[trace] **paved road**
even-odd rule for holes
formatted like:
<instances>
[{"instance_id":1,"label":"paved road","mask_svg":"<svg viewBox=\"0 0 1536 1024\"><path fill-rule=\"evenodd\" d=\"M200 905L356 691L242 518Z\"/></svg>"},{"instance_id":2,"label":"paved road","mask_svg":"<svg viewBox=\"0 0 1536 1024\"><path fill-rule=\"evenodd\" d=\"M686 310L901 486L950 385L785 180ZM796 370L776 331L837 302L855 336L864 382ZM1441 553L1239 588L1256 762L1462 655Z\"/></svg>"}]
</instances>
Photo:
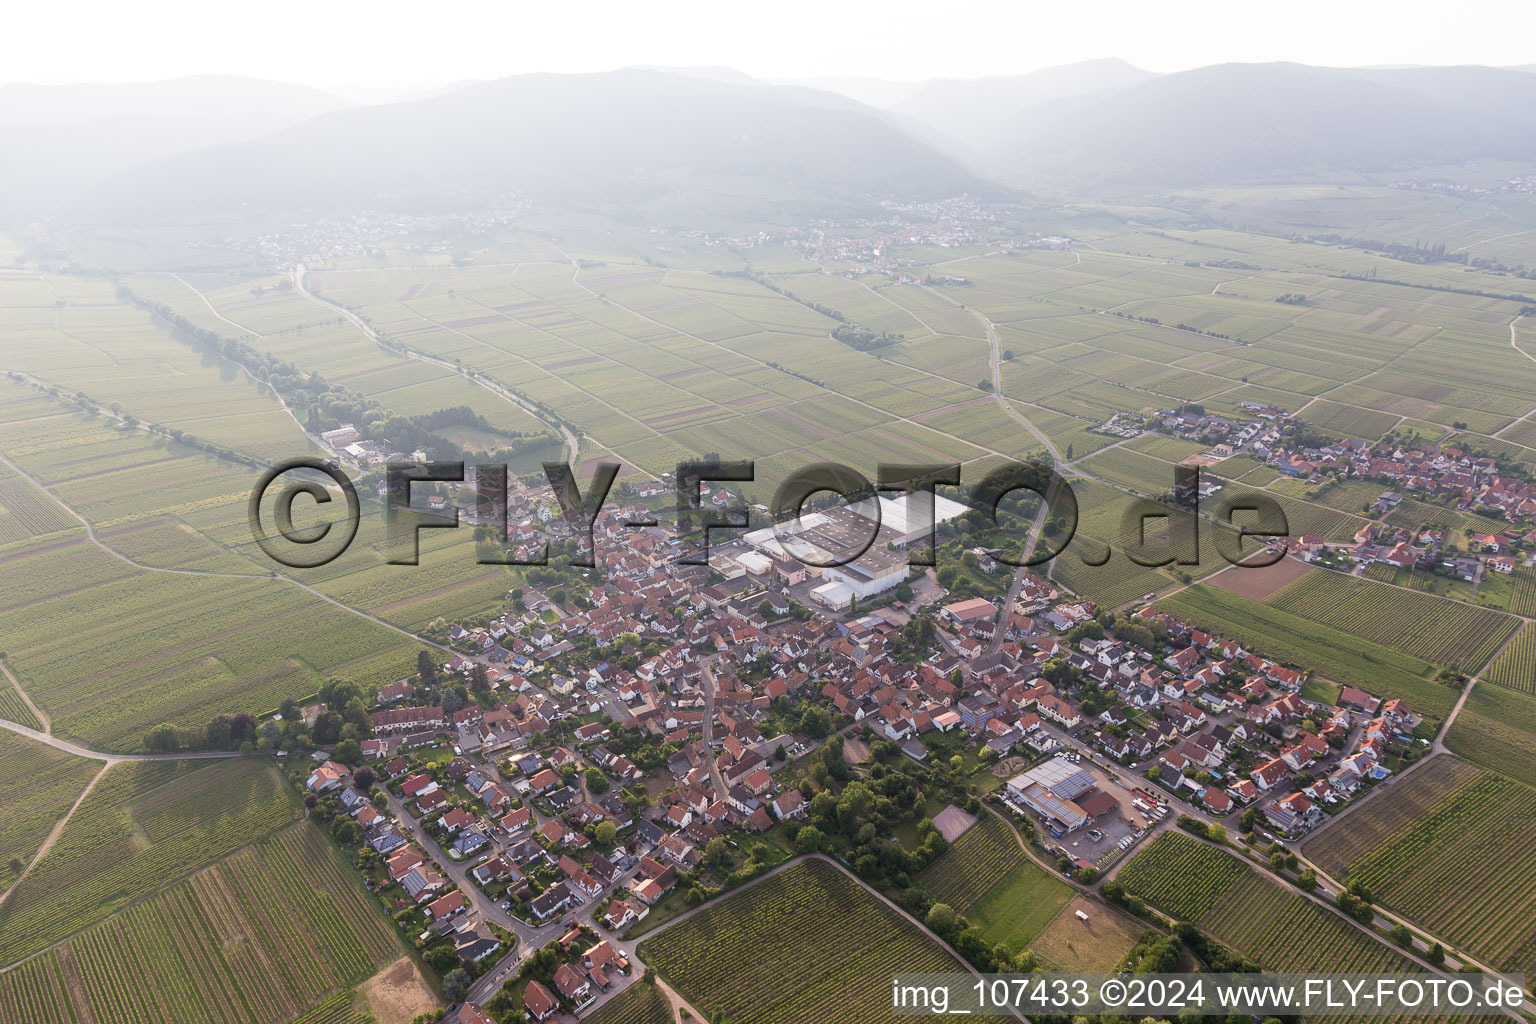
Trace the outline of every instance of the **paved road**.
<instances>
[{"instance_id":1,"label":"paved road","mask_svg":"<svg viewBox=\"0 0 1536 1024\"><path fill-rule=\"evenodd\" d=\"M136 761L218 759L242 756L239 752L221 751L210 751L155 754L123 754L103 752L85 748L58 738L47 732L43 732L8 720L0 719L0 728L78 757L102 761L108 766L122 762Z\"/></svg>"},{"instance_id":2,"label":"paved road","mask_svg":"<svg viewBox=\"0 0 1536 1024\"><path fill-rule=\"evenodd\" d=\"M716 799L724 799L729 792L719 771L715 755L711 746L715 703L715 682L712 669L712 658L707 658L700 661L700 670L701 686L705 699L702 724L702 737L709 760L710 776L716 791Z\"/></svg>"}]
</instances>

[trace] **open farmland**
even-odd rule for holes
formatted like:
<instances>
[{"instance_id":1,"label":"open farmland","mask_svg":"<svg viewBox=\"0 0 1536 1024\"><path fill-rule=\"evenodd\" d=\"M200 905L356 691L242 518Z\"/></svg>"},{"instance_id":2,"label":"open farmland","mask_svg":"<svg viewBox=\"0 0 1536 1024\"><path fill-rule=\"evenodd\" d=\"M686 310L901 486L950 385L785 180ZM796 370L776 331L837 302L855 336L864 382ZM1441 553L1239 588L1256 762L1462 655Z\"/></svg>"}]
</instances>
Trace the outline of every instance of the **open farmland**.
<instances>
[{"instance_id":1,"label":"open farmland","mask_svg":"<svg viewBox=\"0 0 1536 1024\"><path fill-rule=\"evenodd\" d=\"M1052 970L1079 972L1108 972L1117 968L1139 939L1150 930L1147 925L1106 905L1078 895L1059 911L1049 924L1028 946ZM1080 912L1088 916L1087 922L1076 916Z\"/></svg>"},{"instance_id":2,"label":"open farmland","mask_svg":"<svg viewBox=\"0 0 1536 1024\"><path fill-rule=\"evenodd\" d=\"M720 901L641 943L640 957L705 1014L726 1016L739 1024L810 1024L826 1020L826 1007L836 1004L838 1020L856 1024L889 1020L891 972L942 972L960 969L954 958L832 865L815 858L800 862L739 894Z\"/></svg>"},{"instance_id":3,"label":"open farmland","mask_svg":"<svg viewBox=\"0 0 1536 1024\"><path fill-rule=\"evenodd\" d=\"M1510 689L1479 683L1473 690L1446 738L1446 744L1455 752L1478 764L1513 777L1530 786L1536 786L1536 696Z\"/></svg>"},{"instance_id":4,"label":"open farmland","mask_svg":"<svg viewBox=\"0 0 1536 1024\"><path fill-rule=\"evenodd\" d=\"M58 733L106 748L135 749L149 729L163 721L197 727L219 714L269 712L285 698L309 695L330 675L343 675L367 684L398 678L415 654L411 641L278 580L155 573L129 566L82 540L63 547L36 542L9 555L6 583L0 583L0 648L9 651L9 665L36 702L48 712ZM103 606L115 609L111 616L98 613Z\"/></svg>"},{"instance_id":5,"label":"open farmland","mask_svg":"<svg viewBox=\"0 0 1536 1024\"><path fill-rule=\"evenodd\" d=\"M1356 638L1303 617L1200 584L1157 602L1158 609L1216 635L1235 639L1246 648L1307 669L1330 680L1355 685L1383 695L1402 697L1417 711L1431 718L1441 718L1455 705L1456 691L1433 681L1434 665L1387 646Z\"/></svg>"},{"instance_id":6,"label":"open farmland","mask_svg":"<svg viewBox=\"0 0 1536 1024\"><path fill-rule=\"evenodd\" d=\"M1536 969L1536 883L1532 879L1536 826L1527 811L1534 792L1518 782L1443 755L1308 844L1306 851L1335 876L1362 882L1381 903L1502 969L1530 973ZM1475 874L1478 885L1466 884Z\"/></svg>"},{"instance_id":7,"label":"open farmland","mask_svg":"<svg viewBox=\"0 0 1536 1024\"><path fill-rule=\"evenodd\" d=\"M675 1018L670 1001L657 986L643 979L638 983L634 984L587 1016L583 1020L592 1024L674 1024Z\"/></svg>"},{"instance_id":8,"label":"open farmland","mask_svg":"<svg viewBox=\"0 0 1536 1024\"><path fill-rule=\"evenodd\" d=\"M1362 932L1352 922L1255 871L1233 855L1172 831L1164 833L1120 872L1118 879L1131 891L1155 907L1187 921L1271 971L1306 973L1312 972L1395 973L1414 969L1410 962L1390 946Z\"/></svg>"},{"instance_id":9,"label":"open farmland","mask_svg":"<svg viewBox=\"0 0 1536 1024\"><path fill-rule=\"evenodd\" d=\"M59 951L0 976L0 991L15 980L15 996L36 1015L26 1019L44 1024L93 1019L100 1024L176 1024L192 1020L229 1024L265 1024L299 1017L315 1024L355 1024L363 1018L346 990L371 976L380 964L399 956L399 941L327 840L307 824L298 823L143 901L134 903L107 921L71 938ZM32 963L49 964L64 983L65 999L38 985Z\"/></svg>"},{"instance_id":10,"label":"open farmland","mask_svg":"<svg viewBox=\"0 0 1536 1024\"><path fill-rule=\"evenodd\" d=\"M1265 599L1266 604L1332 628L1398 650L1435 664L1461 666L1469 672L1479 669L1516 629L1520 620L1504 614L1356 578L1337 572L1317 569Z\"/></svg>"},{"instance_id":11,"label":"open farmland","mask_svg":"<svg viewBox=\"0 0 1536 1024\"><path fill-rule=\"evenodd\" d=\"M1183 921L1196 921L1217 904L1226 892L1248 869L1229 854L1176 831L1165 831L1120 870L1115 877L1125 888L1155 907Z\"/></svg>"},{"instance_id":12,"label":"open farmland","mask_svg":"<svg viewBox=\"0 0 1536 1024\"><path fill-rule=\"evenodd\" d=\"M1045 927L1073 895L1070 887L1035 864L1024 854L1010 825L988 812L940 857L920 873L917 880L938 902L945 903L979 927L990 944L1004 943L1013 953L1024 947Z\"/></svg>"},{"instance_id":13,"label":"open farmland","mask_svg":"<svg viewBox=\"0 0 1536 1024\"><path fill-rule=\"evenodd\" d=\"M54 846L0 908L0 964L7 964L109 917L130 904L297 819L298 801L283 789L273 768L230 759L217 761L155 761L122 763L108 771L66 824Z\"/></svg>"},{"instance_id":14,"label":"open farmland","mask_svg":"<svg viewBox=\"0 0 1536 1024\"><path fill-rule=\"evenodd\" d=\"M100 762L75 757L7 731L0 731L0 806L5 810L0 816L0 892L7 890L20 874L18 866L29 863L53 827L66 813L92 778L102 766Z\"/></svg>"},{"instance_id":15,"label":"open farmland","mask_svg":"<svg viewBox=\"0 0 1536 1024\"><path fill-rule=\"evenodd\" d=\"M1493 661L1483 675L1484 681L1528 694L1536 694L1536 623L1526 623L1515 637Z\"/></svg>"}]
</instances>

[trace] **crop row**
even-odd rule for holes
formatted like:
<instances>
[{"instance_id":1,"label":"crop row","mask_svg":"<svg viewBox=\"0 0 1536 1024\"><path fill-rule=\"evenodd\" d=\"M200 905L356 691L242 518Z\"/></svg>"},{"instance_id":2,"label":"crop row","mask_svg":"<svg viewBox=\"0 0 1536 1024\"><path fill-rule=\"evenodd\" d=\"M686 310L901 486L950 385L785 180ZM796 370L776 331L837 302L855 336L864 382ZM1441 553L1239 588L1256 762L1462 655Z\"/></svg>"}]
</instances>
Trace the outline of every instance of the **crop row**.
<instances>
[{"instance_id":1,"label":"crop row","mask_svg":"<svg viewBox=\"0 0 1536 1024\"><path fill-rule=\"evenodd\" d=\"M1184 922L1199 919L1221 900L1248 869L1231 855L1178 832L1168 831L1160 835L1143 851L1132 859L1117 875L1117 881L1148 903Z\"/></svg>"},{"instance_id":2,"label":"crop row","mask_svg":"<svg viewBox=\"0 0 1536 1024\"><path fill-rule=\"evenodd\" d=\"M107 917L115 905L140 897L292 821L297 813L292 796L279 787L275 771L237 760L194 769L179 767L196 762L134 762L114 767L71 818L51 852L13 892L0 919L0 963L5 963ZM163 815L150 819L161 839L147 845L131 810L132 801L161 786L173 786L185 811L179 826ZM245 798L232 806L220 806L209 794L228 800L231 780L250 788Z\"/></svg>"},{"instance_id":3,"label":"crop row","mask_svg":"<svg viewBox=\"0 0 1536 1024\"><path fill-rule=\"evenodd\" d=\"M73 1024L77 1019L61 974L58 953L51 950L0 975L0 1024Z\"/></svg>"},{"instance_id":4,"label":"crop row","mask_svg":"<svg viewBox=\"0 0 1536 1024\"><path fill-rule=\"evenodd\" d=\"M1536 693L1536 623L1527 623L1484 673L1485 679L1490 683L1527 693Z\"/></svg>"},{"instance_id":5,"label":"crop row","mask_svg":"<svg viewBox=\"0 0 1536 1024\"><path fill-rule=\"evenodd\" d=\"M889 1016L888 978L895 971L927 972L952 971L958 966L949 955L830 864L808 860L647 940L640 955L712 1020L719 1014L738 1024L806 1024L827 1020L827 1007L835 1005L839 1021L883 1020Z\"/></svg>"},{"instance_id":6,"label":"crop row","mask_svg":"<svg viewBox=\"0 0 1536 1024\"><path fill-rule=\"evenodd\" d=\"M1519 620L1501 613L1317 569L1271 596L1266 603L1342 631L1401 650L1437 664L1467 664L1473 668L1481 667L1480 654L1484 658L1513 631Z\"/></svg>"},{"instance_id":7,"label":"crop row","mask_svg":"<svg viewBox=\"0 0 1536 1024\"><path fill-rule=\"evenodd\" d=\"M1015 836L1006 824L987 812L942 855L919 874L918 880L937 902L944 903L963 915L1024 858Z\"/></svg>"}]
</instances>

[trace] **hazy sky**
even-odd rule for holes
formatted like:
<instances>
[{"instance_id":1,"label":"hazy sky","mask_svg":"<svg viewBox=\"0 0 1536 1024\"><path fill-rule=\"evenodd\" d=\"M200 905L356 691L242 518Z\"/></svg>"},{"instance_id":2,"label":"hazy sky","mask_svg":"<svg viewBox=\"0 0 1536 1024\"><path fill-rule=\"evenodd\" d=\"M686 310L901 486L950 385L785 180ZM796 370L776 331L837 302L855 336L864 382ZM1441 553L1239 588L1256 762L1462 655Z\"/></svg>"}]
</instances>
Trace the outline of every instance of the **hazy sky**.
<instances>
[{"instance_id":1,"label":"hazy sky","mask_svg":"<svg viewBox=\"0 0 1536 1024\"><path fill-rule=\"evenodd\" d=\"M1289 0L1285 3L1223 0L1106 0L1083 2L1023 0L881 0L782 0L773 4L742 4L727 0L528 2L513 1L271 0L239 7L200 0L54 0L31 2L9 3L0 42L0 81L67 82L141 81L195 74L226 73L335 86L414 86L538 71L593 71L638 64L677 66L726 65L763 77L858 75L902 80L1017 73L1095 57L1117 56L1154 71L1172 71L1224 61L1287 61L1348 66L1407 63L1523 64L1536 60L1536 4L1525 0L1465 0L1450 4L1425 0Z\"/></svg>"}]
</instances>

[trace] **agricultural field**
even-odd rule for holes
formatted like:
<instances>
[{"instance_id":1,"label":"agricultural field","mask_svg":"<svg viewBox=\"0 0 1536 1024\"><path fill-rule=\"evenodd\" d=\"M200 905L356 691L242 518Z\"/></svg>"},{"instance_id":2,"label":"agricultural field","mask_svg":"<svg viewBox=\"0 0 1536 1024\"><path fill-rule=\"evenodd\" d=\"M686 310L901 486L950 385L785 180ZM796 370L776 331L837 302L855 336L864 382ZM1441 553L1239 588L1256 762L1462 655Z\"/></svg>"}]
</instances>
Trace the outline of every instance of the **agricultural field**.
<instances>
[{"instance_id":1,"label":"agricultural field","mask_svg":"<svg viewBox=\"0 0 1536 1024\"><path fill-rule=\"evenodd\" d=\"M1248 648L1288 664L1300 666L1329 680L1361 687L1379 694L1404 698L1418 712L1432 719L1443 718L1455 704L1457 691L1433 681L1434 665L1390 647L1353 637L1304 617L1201 584L1156 602L1158 609L1219 636L1234 639Z\"/></svg>"},{"instance_id":2,"label":"agricultural field","mask_svg":"<svg viewBox=\"0 0 1536 1024\"><path fill-rule=\"evenodd\" d=\"M363 1024L373 1018L357 1006L349 988L370 977L381 963L399 956L400 944L345 862L318 831L300 822L79 934L45 959L56 963L69 993L64 1007L44 1001L46 990L30 1002L39 1023L91 1019L101 1023L177 1024L191 1019L230 1024L258 1024L296 1019L295 1024Z\"/></svg>"},{"instance_id":3,"label":"agricultural field","mask_svg":"<svg viewBox=\"0 0 1536 1024\"><path fill-rule=\"evenodd\" d=\"M1536 848L1536 825L1528 811L1534 792L1520 783L1449 756L1440 756L1309 843L1307 853L1334 876L1363 883L1381 903L1501 969L1529 973L1536 968L1536 885L1531 876L1531 851ZM1477 885L1466 884L1475 873Z\"/></svg>"},{"instance_id":4,"label":"agricultural field","mask_svg":"<svg viewBox=\"0 0 1536 1024\"><path fill-rule=\"evenodd\" d=\"M1071 900L1030 944L1029 949L1039 956L1049 970L1068 972L1109 972L1117 968L1143 934L1149 931L1148 926L1103 904L1078 896ZM1087 922L1076 916L1080 912L1088 916Z\"/></svg>"},{"instance_id":5,"label":"agricultural field","mask_svg":"<svg viewBox=\"0 0 1536 1024\"><path fill-rule=\"evenodd\" d=\"M1181 921L1196 921L1213 908L1248 869L1231 855L1182 833L1170 830L1164 832L1119 871L1115 880L1149 904Z\"/></svg>"},{"instance_id":6,"label":"agricultural field","mask_svg":"<svg viewBox=\"0 0 1536 1024\"><path fill-rule=\"evenodd\" d=\"M587 1016L582 1019L591 1024L674 1024L675 1017L669 1000L656 985L647 983L648 977L634 984Z\"/></svg>"},{"instance_id":7,"label":"agricultural field","mask_svg":"<svg viewBox=\"0 0 1536 1024\"><path fill-rule=\"evenodd\" d=\"M917 881L939 902L947 904L958 913L965 915L1002 876L1027 859L1011 829L994 815L987 813L953 843L946 852L918 874Z\"/></svg>"},{"instance_id":8,"label":"agricultural field","mask_svg":"<svg viewBox=\"0 0 1536 1024\"><path fill-rule=\"evenodd\" d=\"M1483 681L1536 696L1536 623L1526 623L1511 641L1483 673Z\"/></svg>"},{"instance_id":9,"label":"agricultural field","mask_svg":"<svg viewBox=\"0 0 1536 1024\"><path fill-rule=\"evenodd\" d=\"M1118 880L1148 903L1196 926L1219 941L1260 963L1265 970L1303 973L1322 972L1395 973L1417 968L1388 944L1368 936L1348 920L1258 873L1232 854L1210 847L1176 831L1165 832L1120 872Z\"/></svg>"},{"instance_id":10,"label":"agricultural field","mask_svg":"<svg viewBox=\"0 0 1536 1024\"><path fill-rule=\"evenodd\" d=\"M1267 605L1439 665L1461 666L1470 673L1482 667L1519 625L1519 619L1503 614L1318 568L1264 600Z\"/></svg>"},{"instance_id":11,"label":"agricultural field","mask_svg":"<svg viewBox=\"0 0 1536 1024\"><path fill-rule=\"evenodd\" d=\"M0 816L0 893L9 888L38 851L55 824L62 818L102 766L101 762L75 757L5 730L0 730L0 806L5 810Z\"/></svg>"},{"instance_id":12,"label":"agricultural field","mask_svg":"<svg viewBox=\"0 0 1536 1024\"><path fill-rule=\"evenodd\" d=\"M1472 691L1446 738L1446 744L1455 752L1478 764L1510 776L1536 788L1536 696L1503 687L1478 684Z\"/></svg>"},{"instance_id":13,"label":"agricultural field","mask_svg":"<svg viewBox=\"0 0 1536 1024\"><path fill-rule=\"evenodd\" d=\"M0 908L0 964L6 964L112 916L122 908L296 820L300 808L273 768L236 758L206 761L154 761L121 763L107 772L66 824L54 846Z\"/></svg>"},{"instance_id":14,"label":"agricultural field","mask_svg":"<svg viewBox=\"0 0 1536 1024\"><path fill-rule=\"evenodd\" d=\"M1006 945L1014 953L1028 944L1045 928L1072 896L1072 888L1034 863L1021 851L1014 831L994 814L986 813L940 857L921 872L917 880L937 901L948 905L980 928L988 943Z\"/></svg>"},{"instance_id":15,"label":"agricultural field","mask_svg":"<svg viewBox=\"0 0 1536 1024\"><path fill-rule=\"evenodd\" d=\"M0 685L0 718L34 729L41 729L42 725L22 698L21 694L8 681L4 679L4 685Z\"/></svg>"},{"instance_id":16,"label":"agricultural field","mask_svg":"<svg viewBox=\"0 0 1536 1024\"><path fill-rule=\"evenodd\" d=\"M8 652L8 665L37 703L52 717L56 733L98 748L136 750L147 730L164 721L197 728L218 714L269 712L285 697L305 697L331 675L358 679L364 685L399 678L414 656L414 642L323 601L290 584L263 577L243 579L152 572L131 566L84 541L63 545L33 541L9 554L6 582L0 585L0 648Z\"/></svg>"},{"instance_id":17,"label":"agricultural field","mask_svg":"<svg viewBox=\"0 0 1536 1024\"><path fill-rule=\"evenodd\" d=\"M712 1018L724 1015L737 1024L810 1024L826 1020L826 1007L836 1004L838 1020L858 1024L889 1020L891 971L942 972L960 969L953 957L832 865L820 860L802 861L741 893L726 898L643 942L637 954L693 1005Z\"/></svg>"}]
</instances>

